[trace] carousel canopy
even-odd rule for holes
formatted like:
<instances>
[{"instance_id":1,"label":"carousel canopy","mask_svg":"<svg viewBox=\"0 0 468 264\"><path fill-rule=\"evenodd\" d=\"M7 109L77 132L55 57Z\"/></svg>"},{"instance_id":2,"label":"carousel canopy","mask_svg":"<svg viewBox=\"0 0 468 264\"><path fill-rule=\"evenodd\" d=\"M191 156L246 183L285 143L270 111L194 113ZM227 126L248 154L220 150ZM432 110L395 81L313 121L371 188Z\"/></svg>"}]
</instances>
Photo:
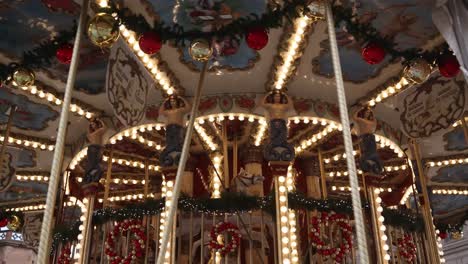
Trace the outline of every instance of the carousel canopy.
<instances>
[{"instance_id":1,"label":"carousel canopy","mask_svg":"<svg viewBox=\"0 0 468 264\"><path fill-rule=\"evenodd\" d=\"M276 7L276 1L263 0L217 1L124 0L111 2L111 9L101 10L105 3L91 1L88 21L79 51L79 61L69 114L62 171L72 194L81 180L80 168L84 166L89 120L97 116L107 124L103 166L104 172L111 163L113 176L110 197L137 197L143 188L146 168L151 171L153 190L160 189L161 177L159 156L166 145L166 120L158 114L162 102L175 93L190 102L193 98L203 65L191 57L204 51L192 45L200 38L206 39L214 51L209 60L190 149L202 176L209 165L209 156L227 146L239 146L240 153L265 146L268 133L266 116L260 102L268 91L280 90L292 97L294 109L289 112L287 140L295 147L296 166L305 172L319 155L323 161L330 196L347 197L349 184L330 48L326 22L320 18L320 11L308 10L314 18L303 19L303 9L309 1L291 1L288 8ZM414 142L418 143L435 220L456 225L465 219L468 206L468 134L465 122L466 82L444 38L432 22L432 1L348 1L334 8L337 36L347 101L350 116L363 106L371 107L378 121L376 136L378 153L384 165L384 174L369 181L385 191L384 202L391 207L412 202L412 192L420 187L410 146ZM40 210L44 207L71 56L82 1L13 0L0 2L0 119L3 145L0 196L0 205L11 210ZM202 177L194 177L194 192L201 195L207 191ZM95 34L107 34L110 44ZM356 153L358 149L357 137L353 135ZM240 165L247 155L239 155ZM235 156L230 153L231 164Z\"/></svg>"}]
</instances>

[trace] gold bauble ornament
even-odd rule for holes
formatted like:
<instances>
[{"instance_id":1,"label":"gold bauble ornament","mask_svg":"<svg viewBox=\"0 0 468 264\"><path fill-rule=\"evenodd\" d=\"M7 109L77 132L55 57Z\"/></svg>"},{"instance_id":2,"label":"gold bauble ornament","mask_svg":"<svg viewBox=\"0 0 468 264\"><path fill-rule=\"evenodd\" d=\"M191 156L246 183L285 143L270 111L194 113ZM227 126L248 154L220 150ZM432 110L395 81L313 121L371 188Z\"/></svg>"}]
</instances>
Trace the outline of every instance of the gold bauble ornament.
<instances>
[{"instance_id":1,"label":"gold bauble ornament","mask_svg":"<svg viewBox=\"0 0 468 264\"><path fill-rule=\"evenodd\" d=\"M404 72L404 76L407 80L416 84L419 84L425 82L429 77L431 73L431 67L429 63L425 60L421 58L411 61L409 65L405 67Z\"/></svg>"},{"instance_id":2,"label":"gold bauble ornament","mask_svg":"<svg viewBox=\"0 0 468 264\"><path fill-rule=\"evenodd\" d=\"M451 238L454 240L458 240L462 239L463 235L461 232L457 231L452 231L451 234Z\"/></svg>"},{"instance_id":3,"label":"gold bauble ornament","mask_svg":"<svg viewBox=\"0 0 468 264\"><path fill-rule=\"evenodd\" d=\"M213 50L211 46L207 40L202 39L198 39L193 41L190 45L189 50L190 55L194 60L201 61L208 61L211 56L213 52Z\"/></svg>"},{"instance_id":4,"label":"gold bauble ornament","mask_svg":"<svg viewBox=\"0 0 468 264\"><path fill-rule=\"evenodd\" d=\"M110 14L102 12L103 13L98 13L93 17L89 23L87 32L88 36L92 43L102 48L108 47L112 45L119 37L119 24L117 20Z\"/></svg>"},{"instance_id":5,"label":"gold bauble ornament","mask_svg":"<svg viewBox=\"0 0 468 264\"><path fill-rule=\"evenodd\" d=\"M326 15L325 4L322 0L316 0L307 6L309 10L306 13L307 16L312 19L316 21L321 20L325 20Z\"/></svg>"},{"instance_id":6,"label":"gold bauble ornament","mask_svg":"<svg viewBox=\"0 0 468 264\"><path fill-rule=\"evenodd\" d=\"M35 80L35 76L33 72L26 68L19 68L14 71L13 76L14 85L23 87L26 86L30 86L34 84Z\"/></svg>"},{"instance_id":7,"label":"gold bauble ornament","mask_svg":"<svg viewBox=\"0 0 468 264\"><path fill-rule=\"evenodd\" d=\"M21 227L21 221L19 217L15 215L12 215L10 220L7 226L9 230L18 231Z\"/></svg>"}]
</instances>

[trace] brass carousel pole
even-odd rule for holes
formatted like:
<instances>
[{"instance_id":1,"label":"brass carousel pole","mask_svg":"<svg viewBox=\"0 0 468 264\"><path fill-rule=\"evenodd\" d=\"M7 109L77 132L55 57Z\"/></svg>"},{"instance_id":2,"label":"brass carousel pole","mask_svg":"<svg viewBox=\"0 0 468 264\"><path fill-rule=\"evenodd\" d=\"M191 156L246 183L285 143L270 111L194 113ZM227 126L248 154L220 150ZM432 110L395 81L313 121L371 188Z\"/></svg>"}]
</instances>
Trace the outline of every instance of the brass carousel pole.
<instances>
[{"instance_id":1,"label":"brass carousel pole","mask_svg":"<svg viewBox=\"0 0 468 264\"><path fill-rule=\"evenodd\" d=\"M203 67L201 73L198 84L195 97L193 102L188 126L186 132L184 142L175 180L173 195L173 199L171 205L167 214L167 218L165 223L162 237L162 241L160 251L157 260L157 264L163 264L165 259L164 253L166 252L169 241L171 237L170 235L173 225L177 209L178 198L179 198L182 181L182 175L185 170L186 162L188 158L190 145L194 126L195 119L199 104L200 103L201 91L204 81L208 63L208 59L203 62Z\"/></svg>"},{"instance_id":2,"label":"brass carousel pole","mask_svg":"<svg viewBox=\"0 0 468 264\"><path fill-rule=\"evenodd\" d=\"M465 140L465 141L468 145L468 126L466 122L464 115L461 119L461 121L463 128Z\"/></svg>"},{"instance_id":3,"label":"brass carousel pole","mask_svg":"<svg viewBox=\"0 0 468 264\"><path fill-rule=\"evenodd\" d=\"M49 179L49 187L47 193L46 204L41 228L41 232L38 250L37 263L40 264L44 264L48 263L49 253L50 250L48 245L51 237L53 214L57 193L58 185L60 181L62 162L64 153L65 137L68 124L69 109L78 65L81 40L83 35L86 21L89 0L83 0L81 10L79 21L77 29L69 72L65 90L60 119L53 158L51 173Z\"/></svg>"},{"instance_id":4,"label":"brass carousel pole","mask_svg":"<svg viewBox=\"0 0 468 264\"><path fill-rule=\"evenodd\" d=\"M436 234L434 228L431 211L430 204L429 195L427 189L427 185L423 166L420 154L419 146L414 139L412 143L412 148L410 148L414 158L416 159L417 166L419 179L423 197L423 200L421 204L422 214L424 219L425 225L424 224L425 230L426 239L429 245L428 251L430 259L430 263L439 264L440 262L440 258L438 255L438 249L436 239Z\"/></svg>"}]
</instances>

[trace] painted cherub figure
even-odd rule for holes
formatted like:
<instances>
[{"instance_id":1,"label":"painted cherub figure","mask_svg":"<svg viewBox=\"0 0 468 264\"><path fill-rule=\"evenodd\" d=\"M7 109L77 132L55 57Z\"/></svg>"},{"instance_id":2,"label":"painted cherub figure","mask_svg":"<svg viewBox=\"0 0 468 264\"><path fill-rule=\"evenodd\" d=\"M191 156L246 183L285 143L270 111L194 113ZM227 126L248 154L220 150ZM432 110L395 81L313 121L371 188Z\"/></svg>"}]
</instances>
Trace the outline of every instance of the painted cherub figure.
<instances>
[{"instance_id":1,"label":"painted cherub figure","mask_svg":"<svg viewBox=\"0 0 468 264\"><path fill-rule=\"evenodd\" d=\"M360 139L360 147L361 151L360 164L361 170L365 172L370 173L377 175L381 174L383 171L383 167L377 152L377 147L374 134L376 130L377 126L377 121L372 111L369 107L364 107L354 113L353 118L356 124L356 128L355 130Z\"/></svg>"},{"instance_id":2,"label":"painted cherub figure","mask_svg":"<svg viewBox=\"0 0 468 264\"><path fill-rule=\"evenodd\" d=\"M166 118L166 148L162 151L160 156L160 160L163 166L172 166L177 165L182 149L183 142L184 136L184 116L190 111L191 107L190 103L182 97L174 95L172 95L164 101L160 108L160 114Z\"/></svg>"},{"instance_id":3,"label":"painted cherub figure","mask_svg":"<svg viewBox=\"0 0 468 264\"><path fill-rule=\"evenodd\" d=\"M90 119L88 127L87 138L90 144L87 150L87 161L85 169L85 173L83 182L84 184L95 183L99 182L103 174L103 171L101 167L103 143L103 137L107 129L107 128L104 122L98 118L93 118Z\"/></svg>"},{"instance_id":4,"label":"painted cherub figure","mask_svg":"<svg viewBox=\"0 0 468 264\"><path fill-rule=\"evenodd\" d=\"M269 142L264 149L264 156L267 161L292 161L294 158L294 149L292 145L287 142L287 125L288 111L293 108L293 103L290 97L283 92L279 91L273 91L266 95L262 100L261 104L267 112L267 117L269 121L269 129L270 135Z\"/></svg>"}]
</instances>

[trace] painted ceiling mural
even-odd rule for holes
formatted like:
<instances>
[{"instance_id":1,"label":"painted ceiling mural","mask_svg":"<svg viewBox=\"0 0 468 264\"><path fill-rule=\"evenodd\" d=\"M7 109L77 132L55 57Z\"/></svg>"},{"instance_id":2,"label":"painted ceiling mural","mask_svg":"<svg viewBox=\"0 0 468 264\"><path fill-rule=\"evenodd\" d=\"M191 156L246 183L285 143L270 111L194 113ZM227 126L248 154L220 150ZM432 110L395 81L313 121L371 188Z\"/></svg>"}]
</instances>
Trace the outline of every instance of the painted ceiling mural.
<instances>
[{"instance_id":1,"label":"painted ceiling mural","mask_svg":"<svg viewBox=\"0 0 468 264\"><path fill-rule=\"evenodd\" d=\"M437 195L431 194L430 198L433 212L437 215L440 214L444 214L449 213L454 210L465 208L467 208L468 202L468 196L462 195Z\"/></svg>"},{"instance_id":2,"label":"painted ceiling mural","mask_svg":"<svg viewBox=\"0 0 468 264\"><path fill-rule=\"evenodd\" d=\"M45 198L47 191L47 183L33 182L29 182L15 181L9 188L6 192L0 192L0 201L12 201L25 200L37 198Z\"/></svg>"},{"instance_id":3,"label":"painted ceiling mural","mask_svg":"<svg viewBox=\"0 0 468 264\"><path fill-rule=\"evenodd\" d=\"M265 10L267 1L263 0L179 0L175 1L171 0L146 0L152 5L154 17L168 25L172 25L176 22L183 27L185 31L192 30L212 31L218 27L229 23L237 18L252 14L261 15ZM250 69L259 58L258 53L248 47L244 39L236 36L233 36L211 42L214 48L214 56L210 59L209 66L210 70L220 69L239 70ZM193 60L190 56L187 47L179 48L180 60L190 68L197 71L201 69L202 64Z\"/></svg>"},{"instance_id":4,"label":"painted ceiling mural","mask_svg":"<svg viewBox=\"0 0 468 264\"><path fill-rule=\"evenodd\" d=\"M468 144L466 140L465 139L465 135L462 126L457 127L451 131L445 134L444 134L443 138L445 143L444 149L448 151L460 151L467 150L468 148Z\"/></svg>"},{"instance_id":5,"label":"painted ceiling mural","mask_svg":"<svg viewBox=\"0 0 468 264\"><path fill-rule=\"evenodd\" d=\"M18 107L13 116L13 124L15 127L27 130L34 130L39 131L48 127L48 122L54 120L58 117L58 113L49 106L33 102L30 99L23 95L18 95L14 94L5 88L0 88L0 124L5 124L8 120L8 116L7 111L12 105L16 105Z\"/></svg>"},{"instance_id":6,"label":"painted ceiling mural","mask_svg":"<svg viewBox=\"0 0 468 264\"><path fill-rule=\"evenodd\" d=\"M463 164L461 165L457 165L453 166L445 167L438 169L436 173L431 179L432 182L440 183L444 182L453 183L467 183L468 181L468 166L467 164Z\"/></svg>"},{"instance_id":7,"label":"painted ceiling mural","mask_svg":"<svg viewBox=\"0 0 468 264\"><path fill-rule=\"evenodd\" d=\"M36 166L36 152L32 150L28 149L13 147L8 147L6 151L6 152L10 154L12 158L11 161L11 165L15 168L31 168Z\"/></svg>"},{"instance_id":8,"label":"painted ceiling mural","mask_svg":"<svg viewBox=\"0 0 468 264\"><path fill-rule=\"evenodd\" d=\"M421 47L429 40L435 37L437 31L432 22L430 14L431 8L427 1L421 0L401 0L383 1L379 0L367 1L358 0L356 3L356 9L359 15L359 18L362 23L370 23L384 35L393 40L398 44L397 48L405 49L415 47ZM337 39L339 44L343 73L345 80L357 83L363 82L378 75L383 68L388 64L390 60L389 56L381 63L377 65L371 65L362 60L361 55L361 48L367 43L359 43L340 25L337 26ZM319 56L313 59L313 72L320 75L330 77L333 75L333 71L328 41L326 40L320 44L322 49Z\"/></svg>"}]
</instances>

